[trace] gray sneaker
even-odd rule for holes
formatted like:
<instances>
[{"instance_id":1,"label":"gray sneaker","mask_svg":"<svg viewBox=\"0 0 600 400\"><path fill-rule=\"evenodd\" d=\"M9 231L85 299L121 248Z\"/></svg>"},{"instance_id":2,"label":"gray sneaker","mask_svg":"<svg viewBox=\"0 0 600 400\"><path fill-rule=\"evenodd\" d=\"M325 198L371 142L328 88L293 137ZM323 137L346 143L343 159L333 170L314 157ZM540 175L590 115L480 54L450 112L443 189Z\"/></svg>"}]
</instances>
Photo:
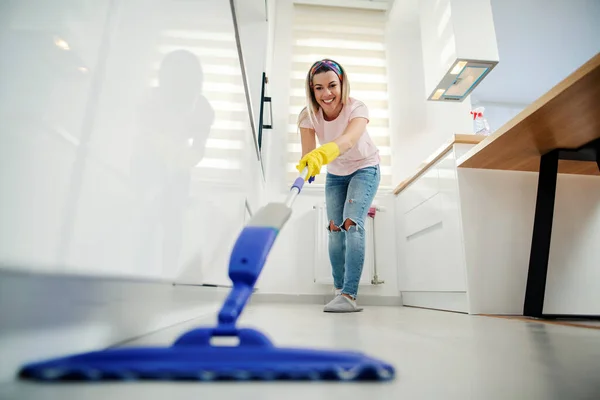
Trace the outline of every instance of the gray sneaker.
<instances>
[{"instance_id":1,"label":"gray sneaker","mask_svg":"<svg viewBox=\"0 0 600 400\"><path fill-rule=\"evenodd\" d=\"M358 312L364 310L356 305L356 301L352 300L347 297L342 295L338 295L324 307L324 312L341 313Z\"/></svg>"}]
</instances>

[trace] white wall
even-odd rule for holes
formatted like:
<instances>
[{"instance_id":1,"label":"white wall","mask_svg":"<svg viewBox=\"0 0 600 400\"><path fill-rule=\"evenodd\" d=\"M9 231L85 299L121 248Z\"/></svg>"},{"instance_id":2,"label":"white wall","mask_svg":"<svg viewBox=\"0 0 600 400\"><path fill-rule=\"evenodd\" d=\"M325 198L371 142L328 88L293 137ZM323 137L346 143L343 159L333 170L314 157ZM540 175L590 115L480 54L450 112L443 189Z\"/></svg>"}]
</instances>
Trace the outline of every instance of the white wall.
<instances>
[{"instance_id":1,"label":"white wall","mask_svg":"<svg viewBox=\"0 0 600 400\"><path fill-rule=\"evenodd\" d=\"M576 313L582 315L600 315L600 292L599 288L600 278L600 249L597 244L600 240L600 182L597 177L585 176L559 175L557 183L557 193L548 271L544 312L550 314L563 314Z\"/></svg>"},{"instance_id":2,"label":"white wall","mask_svg":"<svg viewBox=\"0 0 600 400\"><path fill-rule=\"evenodd\" d=\"M453 135L457 133L472 133L473 129L469 114L470 108L470 98L463 102L449 104L426 101L424 70L422 51L421 34L418 11L419 7L417 0L408 0L404 1L395 1L389 15L387 30L387 44L390 106L390 128L392 136L393 177L397 184L415 171L419 164Z\"/></svg>"},{"instance_id":3,"label":"white wall","mask_svg":"<svg viewBox=\"0 0 600 400\"><path fill-rule=\"evenodd\" d=\"M516 115L529 104L541 96L593 56L600 51L600 26L597 22L600 18L600 2L592 0L559 1L532 0L525 2L513 0L492 0L492 8L501 62L471 94L473 107L485 106L485 115L493 131L497 130Z\"/></svg>"},{"instance_id":4,"label":"white wall","mask_svg":"<svg viewBox=\"0 0 600 400\"><path fill-rule=\"evenodd\" d=\"M596 0L529 0L525 1L513 0L491 0L500 60L499 64L472 93L472 98L483 102L487 101L514 104L529 104L539 97L600 51L600 2Z\"/></svg>"},{"instance_id":5,"label":"white wall","mask_svg":"<svg viewBox=\"0 0 600 400\"><path fill-rule=\"evenodd\" d=\"M600 18L600 2L593 0L576 0L567 2L559 0L532 0L525 2L513 0L491 0L500 57L500 63L471 94L473 107L485 106L485 115L493 131L497 130L520 112L529 104L541 96L600 51L600 26L597 22Z\"/></svg>"},{"instance_id":6,"label":"white wall","mask_svg":"<svg viewBox=\"0 0 600 400\"><path fill-rule=\"evenodd\" d=\"M461 201L461 209L468 277L468 289L472 313L522 314L530 255L538 175L530 172L482 170L459 168L458 173ZM600 183L595 177L560 174L557 181L556 197L544 308L544 314L559 314L597 315L600 311L600 298L597 286L600 276L599 270L600 250L596 244L600 238Z\"/></svg>"}]
</instances>

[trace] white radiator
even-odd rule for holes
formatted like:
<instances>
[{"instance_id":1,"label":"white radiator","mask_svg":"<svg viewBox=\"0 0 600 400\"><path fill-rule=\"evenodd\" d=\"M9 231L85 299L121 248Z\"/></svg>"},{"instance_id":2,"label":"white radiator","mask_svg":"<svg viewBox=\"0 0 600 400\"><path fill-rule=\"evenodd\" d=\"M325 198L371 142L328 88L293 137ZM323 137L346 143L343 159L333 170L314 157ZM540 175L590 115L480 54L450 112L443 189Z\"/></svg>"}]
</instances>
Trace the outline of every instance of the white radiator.
<instances>
[{"instance_id":1,"label":"white radiator","mask_svg":"<svg viewBox=\"0 0 600 400\"><path fill-rule=\"evenodd\" d=\"M328 231L326 228L329 223L327 216L325 203L318 203L312 208L315 215L315 235L314 270L313 274L315 283L320 284L327 284L333 286L333 280L328 252ZM360 285L371 285L378 280L374 276L375 266L374 247L374 237L373 233L374 223L374 219L368 216L365 222L366 244L365 261L360 281Z\"/></svg>"}]
</instances>

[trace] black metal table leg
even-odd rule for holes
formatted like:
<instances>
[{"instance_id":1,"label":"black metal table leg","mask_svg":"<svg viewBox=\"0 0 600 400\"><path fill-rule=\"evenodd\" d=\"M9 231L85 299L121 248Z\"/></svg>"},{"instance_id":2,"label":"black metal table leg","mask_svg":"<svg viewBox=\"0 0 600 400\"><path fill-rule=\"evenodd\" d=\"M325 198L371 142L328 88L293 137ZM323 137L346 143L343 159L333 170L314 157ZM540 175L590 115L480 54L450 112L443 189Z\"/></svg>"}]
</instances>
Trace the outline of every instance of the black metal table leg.
<instances>
[{"instance_id":1,"label":"black metal table leg","mask_svg":"<svg viewBox=\"0 0 600 400\"><path fill-rule=\"evenodd\" d=\"M559 151L555 150L541 156L536 205L528 274L524 305L524 315L538 318L542 316L549 257L555 200L558 169Z\"/></svg>"},{"instance_id":2,"label":"black metal table leg","mask_svg":"<svg viewBox=\"0 0 600 400\"><path fill-rule=\"evenodd\" d=\"M593 146L595 150L596 161L599 171L600 169L600 140L596 140L592 145Z\"/></svg>"},{"instance_id":3,"label":"black metal table leg","mask_svg":"<svg viewBox=\"0 0 600 400\"><path fill-rule=\"evenodd\" d=\"M557 149L541 156L538 183L535 215L527 281L524 305L523 316L542 318L570 317L581 318L598 319L600 316L594 315L590 316L578 315L544 315L543 310L552 232L559 159L568 160L594 162L595 160L600 170L600 138L576 149Z\"/></svg>"}]
</instances>

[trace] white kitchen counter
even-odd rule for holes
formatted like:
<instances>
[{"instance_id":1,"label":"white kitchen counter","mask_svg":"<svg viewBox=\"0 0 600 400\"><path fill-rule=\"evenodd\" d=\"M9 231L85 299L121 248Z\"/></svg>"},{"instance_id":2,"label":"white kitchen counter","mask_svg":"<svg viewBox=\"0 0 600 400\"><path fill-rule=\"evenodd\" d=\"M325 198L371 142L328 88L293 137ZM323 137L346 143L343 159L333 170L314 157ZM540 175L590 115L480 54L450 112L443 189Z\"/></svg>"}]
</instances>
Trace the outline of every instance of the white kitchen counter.
<instances>
[{"instance_id":1,"label":"white kitchen counter","mask_svg":"<svg viewBox=\"0 0 600 400\"><path fill-rule=\"evenodd\" d=\"M398 267L398 285L405 305L456 311L475 314L507 314L522 315L531 245L538 175L532 171L508 171L457 167L457 160L476 145L461 143L444 144L417 173L396 189L396 215ZM596 244L600 242L600 180L594 176L559 174L557 188L554 220L544 310L548 314L599 315L600 310L600 249Z\"/></svg>"}]
</instances>

